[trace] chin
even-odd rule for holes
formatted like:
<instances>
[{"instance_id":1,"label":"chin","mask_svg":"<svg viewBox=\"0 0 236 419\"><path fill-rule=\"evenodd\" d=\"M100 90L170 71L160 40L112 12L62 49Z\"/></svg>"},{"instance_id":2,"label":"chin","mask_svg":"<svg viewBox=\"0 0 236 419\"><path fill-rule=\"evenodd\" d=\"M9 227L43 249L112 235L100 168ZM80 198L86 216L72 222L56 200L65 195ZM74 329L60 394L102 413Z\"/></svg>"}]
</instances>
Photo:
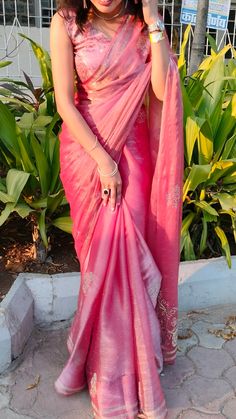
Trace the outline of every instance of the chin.
<instances>
[{"instance_id":1,"label":"chin","mask_svg":"<svg viewBox=\"0 0 236 419\"><path fill-rule=\"evenodd\" d=\"M96 9L102 13L111 13L115 11L116 11L116 9L120 8L122 3L122 0L92 0L91 2Z\"/></svg>"}]
</instances>

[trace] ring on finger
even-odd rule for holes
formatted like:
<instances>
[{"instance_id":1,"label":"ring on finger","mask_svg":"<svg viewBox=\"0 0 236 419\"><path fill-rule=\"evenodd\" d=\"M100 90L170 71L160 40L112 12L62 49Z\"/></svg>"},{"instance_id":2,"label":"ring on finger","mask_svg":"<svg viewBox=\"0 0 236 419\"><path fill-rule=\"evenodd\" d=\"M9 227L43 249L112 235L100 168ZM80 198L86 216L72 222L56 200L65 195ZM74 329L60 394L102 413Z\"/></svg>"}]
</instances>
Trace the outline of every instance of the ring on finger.
<instances>
[{"instance_id":1,"label":"ring on finger","mask_svg":"<svg viewBox=\"0 0 236 419\"><path fill-rule=\"evenodd\" d=\"M110 191L110 189L106 188L103 189L103 194L105 195L109 195Z\"/></svg>"}]
</instances>

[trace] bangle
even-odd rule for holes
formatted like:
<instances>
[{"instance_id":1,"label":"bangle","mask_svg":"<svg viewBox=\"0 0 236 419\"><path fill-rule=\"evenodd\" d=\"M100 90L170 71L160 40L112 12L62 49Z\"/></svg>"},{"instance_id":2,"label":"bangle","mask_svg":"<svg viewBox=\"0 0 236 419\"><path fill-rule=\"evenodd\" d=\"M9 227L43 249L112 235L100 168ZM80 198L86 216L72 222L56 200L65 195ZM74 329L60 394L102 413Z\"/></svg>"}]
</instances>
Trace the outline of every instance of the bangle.
<instances>
[{"instance_id":1,"label":"bangle","mask_svg":"<svg viewBox=\"0 0 236 419\"><path fill-rule=\"evenodd\" d=\"M98 143L98 139L96 135L95 137L95 144L88 150L86 151L89 153L94 149L96 148Z\"/></svg>"},{"instance_id":2,"label":"bangle","mask_svg":"<svg viewBox=\"0 0 236 419\"><path fill-rule=\"evenodd\" d=\"M147 25L148 31L150 33L151 33L157 30L161 31L165 30L165 25L163 21L163 20L158 17L157 18L156 22L149 25Z\"/></svg>"},{"instance_id":3,"label":"bangle","mask_svg":"<svg viewBox=\"0 0 236 419\"><path fill-rule=\"evenodd\" d=\"M110 173L106 174L102 173L100 169L98 167L97 169L99 174L104 177L111 177L115 175L118 171L118 167L117 163L113 160L113 161L115 165L115 169Z\"/></svg>"},{"instance_id":4,"label":"bangle","mask_svg":"<svg viewBox=\"0 0 236 419\"><path fill-rule=\"evenodd\" d=\"M153 32L149 34L149 38L151 43L158 43L160 40L165 39L164 32L165 31L155 31L157 32Z\"/></svg>"}]
</instances>

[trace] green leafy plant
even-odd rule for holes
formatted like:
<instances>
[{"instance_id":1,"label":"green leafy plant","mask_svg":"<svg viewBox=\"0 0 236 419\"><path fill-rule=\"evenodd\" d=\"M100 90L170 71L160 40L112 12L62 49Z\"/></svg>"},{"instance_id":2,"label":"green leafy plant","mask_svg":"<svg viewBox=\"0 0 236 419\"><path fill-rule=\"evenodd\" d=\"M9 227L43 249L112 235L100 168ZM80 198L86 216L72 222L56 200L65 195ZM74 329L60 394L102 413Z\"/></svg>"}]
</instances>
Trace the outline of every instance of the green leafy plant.
<instances>
[{"instance_id":1,"label":"green leafy plant","mask_svg":"<svg viewBox=\"0 0 236 419\"><path fill-rule=\"evenodd\" d=\"M231 48L235 58L236 52L229 44L218 52L214 41L210 36L211 50L211 55L205 58L196 72L190 78L187 74L187 67L185 57L185 51L190 30L190 26L186 30L178 63L181 78L184 107L185 161L183 197L183 219L181 237L181 251L183 260L192 260L202 257L218 255L220 250L225 256L229 267L231 267L231 253L229 239L229 235L236 241L236 65L233 59L225 61L225 53Z\"/></svg>"},{"instance_id":2,"label":"green leafy plant","mask_svg":"<svg viewBox=\"0 0 236 419\"><path fill-rule=\"evenodd\" d=\"M7 220L12 212L16 212L23 218L28 217L31 221L36 253L41 260L45 259L50 242L49 227L53 225L67 232L71 232L71 223L68 206L59 176L59 144L58 135L61 123L60 115L56 112L49 55L35 42L26 37L30 41L35 55L39 62L43 81L42 88L35 89L29 77L25 74L26 83L3 79L0 92L0 164L7 176L0 177L0 199L2 210L0 217L0 226Z\"/></svg>"}]
</instances>

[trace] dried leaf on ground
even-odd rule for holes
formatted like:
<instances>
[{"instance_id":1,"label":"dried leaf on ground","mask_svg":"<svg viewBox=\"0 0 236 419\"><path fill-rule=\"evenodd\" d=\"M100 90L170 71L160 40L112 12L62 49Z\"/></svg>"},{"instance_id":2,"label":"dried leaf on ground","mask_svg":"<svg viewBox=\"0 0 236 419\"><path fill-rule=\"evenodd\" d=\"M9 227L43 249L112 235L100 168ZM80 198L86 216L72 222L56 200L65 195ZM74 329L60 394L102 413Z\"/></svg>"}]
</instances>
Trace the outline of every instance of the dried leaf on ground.
<instances>
[{"instance_id":1,"label":"dried leaf on ground","mask_svg":"<svg viewBox=\"0 0 236 419\"><path fill-rule=\"evenodd\" d=\"M178 334L178 339L182 340L190 338L193 334L192 330L188 328L186 329L180 330Z\"/></svg>"},{"instance_id":2,"label":"dried leaf on ground","mask_svg":"<svg viewBox=\"0 0 236 419\"><path fill-rule=\"evenodd\" d=\"M38 385L40 381L40 376L38 373L37 376L36 375L34 383L30 384L26 387L26 390L32 389L38 386Z\"/></svg>"},{"instance_id":3,"label":"dried leaf on ground","mask_svg":"<svg viewBox=\"0 0 236 419\"><path fill-rule=\"evenodd\" d=\"M227 341L230 340L235 339L236 337L236 317L235 315L232 315L228 316L225 322L225 328L221 329L208 329L208 332L215 335L215 336L220 337Z\"/></svg>"}]
</instances>

